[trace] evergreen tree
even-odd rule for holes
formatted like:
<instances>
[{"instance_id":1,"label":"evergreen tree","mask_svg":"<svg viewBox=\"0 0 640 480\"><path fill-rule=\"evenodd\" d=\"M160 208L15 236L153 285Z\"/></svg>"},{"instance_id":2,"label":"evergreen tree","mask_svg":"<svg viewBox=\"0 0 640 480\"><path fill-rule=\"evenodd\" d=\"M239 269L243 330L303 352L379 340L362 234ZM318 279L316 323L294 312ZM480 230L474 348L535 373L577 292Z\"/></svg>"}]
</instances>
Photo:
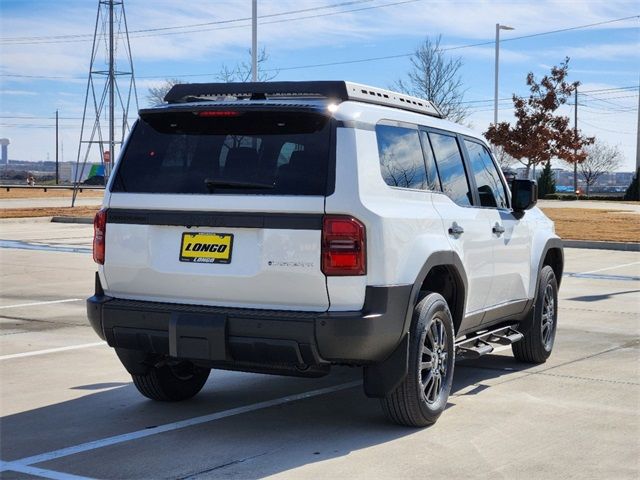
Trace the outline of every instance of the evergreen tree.
<instances>
[{"instance_id":1,"label":"evergreen tree","mask_svg":"<svg viewBox=\"0 0 640 480\"><path fill-rule=\"evenodd\" d=\"M549 160L545 165L545 166L538 180L538 190L539 198L543 198L547 195L555 193L556 189L555 175L551 169L551 164Z\"/></svg>"},{"instance_id":2,"label":"evergreen tree","mask_svg":"<svg viewBox=\"0 0 640 480\"><path fill-rule=\"evenodd\" d=\"M627 189L624 196L624 200L632 200L636 201L640 200L640 190L639 186L640 174L640 169L637 169L634 177L631 183Z\"/></svg>"}]
</instances>

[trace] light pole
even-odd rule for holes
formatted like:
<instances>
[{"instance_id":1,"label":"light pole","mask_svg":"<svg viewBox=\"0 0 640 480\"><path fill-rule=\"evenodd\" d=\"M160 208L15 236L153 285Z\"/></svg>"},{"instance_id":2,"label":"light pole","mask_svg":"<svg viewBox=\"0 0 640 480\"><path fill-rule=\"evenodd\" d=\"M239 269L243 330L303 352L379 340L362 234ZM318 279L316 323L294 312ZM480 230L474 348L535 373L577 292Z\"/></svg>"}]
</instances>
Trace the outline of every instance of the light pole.
<instances>
[{"instance_id":1,"label":"light pole","mask_svg":"<svg viewBox=\"0 0 640 480\"><path fill-rule=\"evenodd\" d=\"M498 119L498 87L499 65L499 52L500 30L513 30L515 28L504 25L500 25L499 22L496 26L495 54L495 64L494 95L494 125L497 125Z\"/></svg>"},{"instance_id":2,"label":"light pole","mask_svg":"<svg viewBox=\"0 0 640 480\"><path fill-rule=\"evenodd\" d=\"M258 82L257 61L257 0L252 0L252 68L251 66L252 74L252 82Z\"/></svg>"}]
</instances>

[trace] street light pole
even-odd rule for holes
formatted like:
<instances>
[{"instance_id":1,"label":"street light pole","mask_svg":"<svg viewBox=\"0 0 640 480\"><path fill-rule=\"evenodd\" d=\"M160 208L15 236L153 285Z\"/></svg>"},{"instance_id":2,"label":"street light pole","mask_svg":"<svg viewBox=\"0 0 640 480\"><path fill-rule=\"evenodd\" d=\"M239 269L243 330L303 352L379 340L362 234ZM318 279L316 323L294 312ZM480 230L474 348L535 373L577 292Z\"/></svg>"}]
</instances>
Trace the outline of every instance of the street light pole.
<instances>
[{"instance_id":1,"label":"street light pole","mask_svg":"<svg viewBox=\"0 0 640 480\"><path fill-rule=\"evenodd\" d=\"M257 0L252 0L252 82L258 82L257 63Z\"/></svg>"},{"instance_id":2,"label":"street light pole","mask_svg":"<svg viewBox=\"0 0 640 480\"><path fill-rule=\"evenodd\" d=\"M514 28L505 25L501 25L497 22L496 27L495 52L495 67L494 90L494 125L497 125L498 121L498 89L499 67L499 50L500 34L500 30L514 30Z\"/></svg>"}]
</instances>

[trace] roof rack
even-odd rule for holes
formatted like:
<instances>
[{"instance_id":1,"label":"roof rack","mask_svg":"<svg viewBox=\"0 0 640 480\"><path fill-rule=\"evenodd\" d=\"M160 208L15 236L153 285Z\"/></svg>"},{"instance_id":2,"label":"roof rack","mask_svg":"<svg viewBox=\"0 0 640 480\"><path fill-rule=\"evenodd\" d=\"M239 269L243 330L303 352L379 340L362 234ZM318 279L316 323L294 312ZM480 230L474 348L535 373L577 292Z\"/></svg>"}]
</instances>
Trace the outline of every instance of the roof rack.
<instances>
[{"instance_id":1,"label":"roof rack","mask_svg":"<svg viewBox=\"0 0 640 480\"><path fill-rule=\"evenodd\" d=\"M442 118L441 112L431 101L379 88L346 81L303 81L301 82L264 82L232 83L202 83L180 84L174 85L165 97L165 101L171 104L189 102L209 98L218 100L225 97L246 98L253 100L263 100L269 98L285 99L290 98L326 98L338 101L355 101L388 106L420 113Z\"/></svg>"}]
</instances>

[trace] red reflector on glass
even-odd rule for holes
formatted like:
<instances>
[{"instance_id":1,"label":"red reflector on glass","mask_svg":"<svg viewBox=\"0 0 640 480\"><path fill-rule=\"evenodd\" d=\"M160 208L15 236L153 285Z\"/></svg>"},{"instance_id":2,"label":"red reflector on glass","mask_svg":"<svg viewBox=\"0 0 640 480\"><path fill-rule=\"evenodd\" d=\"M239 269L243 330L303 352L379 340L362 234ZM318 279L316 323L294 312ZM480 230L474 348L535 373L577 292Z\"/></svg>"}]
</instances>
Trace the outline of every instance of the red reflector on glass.
<instances>
[{"instance_id":1,"label":"red reflector on glass","mask_svg":"<svg viewBox=\"0 0 640 480\"><path fill-rule=\"evenodd\" d=\"M196 114L201 117L236 117L240 115L240 112L234 111L201 111Z\"/></svg>"},{"instance_id":2,"label":"red reflector on glass","mask_svg":"<svg viewBox=\"0 0 640 480\"><path fill-rule=\"evenodd\" d=\"M328 276L354 276L366 274L366 243L365 226L358 220L350 216L326 215L323 220L322 243L322 272Z\"/></svg>"},{"instance_id":3,"label":"red reflector on glass","mask_svg":"<svg viewBox=\"0 0 640 480\"><path fill-rule=\"evenodd\" d=\"M102 265L104 264L105 259L106 227L107 213L106 209L101 209L96 214L94 218L94 227L93 250L93 258L96 263Z\"/></svg>"}]
</instances>

